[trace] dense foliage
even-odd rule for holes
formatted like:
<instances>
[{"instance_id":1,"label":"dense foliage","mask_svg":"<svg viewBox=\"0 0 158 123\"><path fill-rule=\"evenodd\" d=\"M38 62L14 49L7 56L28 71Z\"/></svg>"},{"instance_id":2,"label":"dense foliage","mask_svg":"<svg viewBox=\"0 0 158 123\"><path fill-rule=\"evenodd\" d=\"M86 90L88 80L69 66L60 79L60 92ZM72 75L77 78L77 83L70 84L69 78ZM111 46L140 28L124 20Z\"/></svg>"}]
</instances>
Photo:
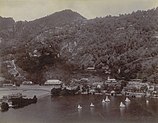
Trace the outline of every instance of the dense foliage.
<instances>
[{"instance_id":1,"label":"dense foliage","mask_svg":"<svg viewBox=\"0 0 158 123\"><path fill-rule=\"evenodd\" d=\"M137 11L130 14L121 15L117 16L107 16L103 18L97 18L89 20L86 19L77 13L70 10L67 10L53 14L49 16L29 22L17 22L13 24L13 27L9 26L9 28L0 30L1 41L1 51L2 61L10 60L15 59L18 67L29 74L38 73L43 73L42 74L55 72L57 66L61 69L65 68L66 73L74 70L78 70L82 68L86 68L89 66L95 66L98 72L105 73L105 68L107 68L111 75L118 79L122 79L141 78L146 79L153 82L158 82L158 13L158 8L145 11ZM54 74L51 78L57 78ZM63 75L62 72L58 74ZM44 76L41 75L43 79ZM69 71L66 69L69 68Z\"/></svg>"}]
</instances>

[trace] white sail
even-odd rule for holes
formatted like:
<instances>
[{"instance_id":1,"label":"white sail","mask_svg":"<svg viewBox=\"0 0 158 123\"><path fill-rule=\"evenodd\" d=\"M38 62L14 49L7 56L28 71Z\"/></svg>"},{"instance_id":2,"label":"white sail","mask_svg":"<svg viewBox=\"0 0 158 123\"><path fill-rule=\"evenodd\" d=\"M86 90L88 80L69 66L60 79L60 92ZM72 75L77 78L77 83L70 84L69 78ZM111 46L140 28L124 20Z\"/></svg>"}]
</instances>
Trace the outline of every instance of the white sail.
<instances>
[{"instance_id":1,"label":"white sail","mask_svg":"<svg viewBox=\"0 0 158 123\"><path fill-rule=\"evenodd\" d=\"M126 107L125 106L121 101L120 106L122 108Z\"/></svg>"},{"instance_id":2,"label":"white sail","mask_svg":"<svg viewBox=\"0 0 158 123\"><path fill-rule=\"evenodd\" d=\"M109 100L108 96L106 96L105 102L110 102L110 98Z\"/></svg>"},{"instance_id":3,"label":"white sail","mask_svg":"<svg viewBox=\"0 0 158 123\"><path fill-rule=\"evenodd\" d=\"M130 102L130 99L127 97L126 96L125 102Z\"/></svg>"},{"instance_id":4,"label":"white sail","mask_svg":"<svg viewBox=\"0 0 158 123\"><path fill-rule=\"evenodd\" d=\"M105 100L103 98L102 103L105 103Z\"/></svg>"},{"instance_id":5,"label":"white sail","mask_svg":"<svg viewBox=\"0 0 158 123\"><path fill-rule=\"evenodd\" d=\"M94 107L94 104L92 103L91 102L90 107Z\"/></svg>"},{"instance_id":6,"label":"white sail","mask_svg":"<svg viewBox=\"0 0 158 123\"><path fill-rule=\"evenodd\" d=\"M79 105L78 104L78 109L82 109L83 108Z\"/></svg>"}]
</instances>

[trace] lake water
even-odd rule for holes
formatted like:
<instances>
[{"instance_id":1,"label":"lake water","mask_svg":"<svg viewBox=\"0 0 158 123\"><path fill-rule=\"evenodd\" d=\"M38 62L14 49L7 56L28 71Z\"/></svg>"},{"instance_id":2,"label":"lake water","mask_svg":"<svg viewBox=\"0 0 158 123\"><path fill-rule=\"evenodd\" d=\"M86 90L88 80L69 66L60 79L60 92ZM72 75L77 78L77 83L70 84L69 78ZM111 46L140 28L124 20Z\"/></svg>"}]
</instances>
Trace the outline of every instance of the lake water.
<instances>
[{"instance_id":1,"label":"lake water","mask_svg":"<svg viewBox=\"0 0 158 123\"><path fill-rule=\"evenodd\" d=\"M75 96L59 97L51 98L50 96L42 98L35 104L32 104L23 108L15 109L9 109L9 111L5 112L0 112L0 123L158 123L158 99L149 99L149 103L147 105L145 99L139 98L131 99L131 102L127 104L125 108L120 108L119 106L120 102L126 100L122 97L110 97L111 102L110 103L106 103L103 105L101 101L104 97L103 96L85 95L78 95L80 96ZM82 110L78 110L77 107L78 103L82 106ZM90 108L90 106L89 106L92 101L95 106L94 108Z\"/></svg>"}]
</instances>

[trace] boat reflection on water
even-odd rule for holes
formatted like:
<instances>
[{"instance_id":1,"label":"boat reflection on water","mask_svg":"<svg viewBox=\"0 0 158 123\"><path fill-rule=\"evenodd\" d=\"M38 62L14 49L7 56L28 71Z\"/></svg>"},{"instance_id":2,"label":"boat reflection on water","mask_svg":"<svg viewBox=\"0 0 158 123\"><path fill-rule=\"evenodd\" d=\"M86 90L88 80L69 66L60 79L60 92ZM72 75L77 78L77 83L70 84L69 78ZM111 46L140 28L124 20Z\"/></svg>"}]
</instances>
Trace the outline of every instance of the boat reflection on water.
<instances>
[{"instance_id":1,"label":"boat reflection on water","mask_svg":"<svg viewBox=\"0 0 158 123\"><path fill-rule=\"evenodd\" d=\"M95 112L94 107L90 107L91 116L92 114L93 116Z\"/></svg>"},{"instance_id":2,"label":"boat reflection on water","mask_svg":"<svg viewBox=\"0 0 158 123\"><path fill-rule=\"evenodd\" d=\"M105 105L105 107L107 114L110 110L110 102L106 102Z\"/></svg>"},{"instance_id":3,"label":"boat reflection on water","mask_svg":"<svg viewBox=\"0 0 158 123\"><path fill-rule=\"evenodd\" d=\"M102 107L105 108L105 102L102 101Z\"/></svg>"},{"instance_id":4,"label":"boat reflection on water","mask_svg":"<svg viewBox=\"0 0 158 123\"><path fill-rule=\"evenodd\" d=\"M113 101L115 100L115 96L111 96L110 100L111 98L111 101Z\"/></svg>"},{"instance_id":5,"label":"boat reflection on water","mask_svg":"<svg viewBox=\"0 0 158 123\"><path fill-rule=\"evenodd\" d=\"M82 112L82 108L79 109L78 107L78 116L81 117Z\"/></svg>"},{"instance_id":6,"label":"boat reflection on water","mask_svg":"<svg viewBox=\"0 0 158 123\"><path fill-rule=\"evenodd\" d=\"M120 108L120 113L121 117L124 117L125 113L125 108Z\"/></svg>"},{"instance_id":7,"label":"boat reflection on water","mask_svg":"<svg viewBox=\"0 0 158 123\"><path fill-rule=\"evenodd\" d=\"M128 109L131 103L132 102L125 102L126 108Z\"/></svg>"},{"instance_id":8,"label":"boat reflection on water","mask_svg":"<svg viewBox=\"0 0 158 123\"><path fill-rule=\"evenodd\" d=\"M149 100L146 100L146 105L149 105Z\"/></svg>"}]
</instances>

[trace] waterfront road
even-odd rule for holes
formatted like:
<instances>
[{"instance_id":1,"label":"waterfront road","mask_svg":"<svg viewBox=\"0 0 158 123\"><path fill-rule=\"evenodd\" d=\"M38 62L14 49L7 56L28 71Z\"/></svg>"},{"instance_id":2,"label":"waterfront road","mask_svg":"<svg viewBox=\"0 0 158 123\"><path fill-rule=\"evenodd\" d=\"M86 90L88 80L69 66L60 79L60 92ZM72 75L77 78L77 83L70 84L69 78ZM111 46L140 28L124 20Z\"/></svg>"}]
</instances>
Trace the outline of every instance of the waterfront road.
<instances>
[{"instance_id":1,"label":"waterfront road","mask_svg":"<svg viewBox=\"0 0 158 123\"><path fill-rule=\"evenodd\" d=\"M0 99L4 96L6 96L12 94L22 93L22 95L27 96L25 97L31 98L35 95L36 95L38 99L44 97L48 95L50 95L52 87L51 86L47 86L31 85L22 85L19 87L6 87L0 88Z\"/></svg>"}]
</instances>

